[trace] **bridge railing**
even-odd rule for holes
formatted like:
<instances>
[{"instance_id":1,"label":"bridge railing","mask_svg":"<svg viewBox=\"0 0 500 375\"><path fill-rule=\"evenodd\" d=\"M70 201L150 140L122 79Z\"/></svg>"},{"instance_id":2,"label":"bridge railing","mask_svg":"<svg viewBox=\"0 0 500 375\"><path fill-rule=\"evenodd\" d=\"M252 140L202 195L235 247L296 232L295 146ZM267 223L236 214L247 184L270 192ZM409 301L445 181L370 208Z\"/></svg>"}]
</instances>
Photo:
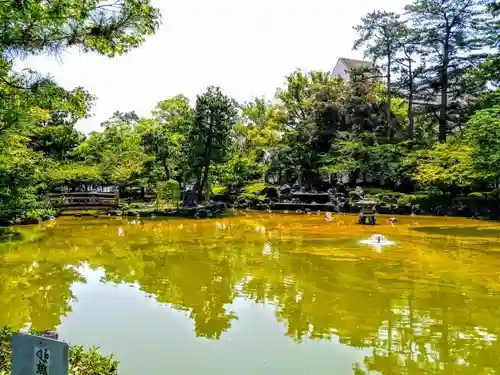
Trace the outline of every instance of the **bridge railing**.
<instances>
[{"instance_id":1,"label":"bridge railing","mask_svg":"<svg viewBox=\"0 0 500 375\"><path fill-rule=\"evenodd\" d=\"M97 207L115 207L119 205L119 197L117 193L91 192L68 192L64 193L49 193L48 197L52 203L56 208L66 208L70 207L74 208Z\"/></svg>"}]
</instances>

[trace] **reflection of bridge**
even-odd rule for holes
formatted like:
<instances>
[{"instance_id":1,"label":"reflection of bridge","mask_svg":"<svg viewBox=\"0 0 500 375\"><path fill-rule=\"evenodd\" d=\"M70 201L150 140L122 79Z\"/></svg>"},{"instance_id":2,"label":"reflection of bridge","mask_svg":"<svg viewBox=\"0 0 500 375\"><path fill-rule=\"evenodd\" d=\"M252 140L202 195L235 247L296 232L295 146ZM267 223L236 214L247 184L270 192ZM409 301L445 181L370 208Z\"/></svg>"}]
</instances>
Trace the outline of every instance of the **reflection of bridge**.
<instances>
[{"instance_id":1,"label":"reflection of bridge","mask_svg":"<svg viewBox=\"0 0 500 375\"><path fill-rule=\"evenodd\" d=\"M48 196L53 205L58 211L71 210L101 210L114 209L118 208L119 202L119 197L118 192L65 192L49 193Z\"/></svg>"}]
</instances>

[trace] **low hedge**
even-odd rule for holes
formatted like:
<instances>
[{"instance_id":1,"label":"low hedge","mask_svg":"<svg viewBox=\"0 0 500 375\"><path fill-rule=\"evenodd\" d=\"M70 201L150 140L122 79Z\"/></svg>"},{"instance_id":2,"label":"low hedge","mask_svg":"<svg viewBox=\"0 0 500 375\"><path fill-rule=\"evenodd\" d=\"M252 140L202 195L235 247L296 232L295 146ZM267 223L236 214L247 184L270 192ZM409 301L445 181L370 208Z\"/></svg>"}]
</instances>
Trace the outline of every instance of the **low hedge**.
<instances>
[{"instance_id":1,"label":"low hedge","mask_svg":"<svg viewBox=\"0 0 500 375\"><path fill-rule=\"evenodd\" d=\"M87 351L81 346L70 346L69 355L69 375L118 375L118 363L112 356L105 356L99 353L98 348L92 348ZM0 375L11 375L11 354L12 348L11 346L13 331L7 328L0 329ZM36 334L34 331L32 334Z\"/></svg>"}]
</instances>

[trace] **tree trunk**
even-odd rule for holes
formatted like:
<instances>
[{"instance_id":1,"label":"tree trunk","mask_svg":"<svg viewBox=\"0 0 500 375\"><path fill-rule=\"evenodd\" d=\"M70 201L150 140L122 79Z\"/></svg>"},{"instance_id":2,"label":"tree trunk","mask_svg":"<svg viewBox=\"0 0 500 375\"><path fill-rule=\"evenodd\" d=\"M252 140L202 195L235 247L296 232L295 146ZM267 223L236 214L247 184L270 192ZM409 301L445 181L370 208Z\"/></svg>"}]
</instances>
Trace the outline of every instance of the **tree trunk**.
<instances>
[{"instance_id":1,"label":"tree trunk","mask_svg":"<svg viewBox=\"0 0 500 375\"><path fill-rule=\"evenodd\" d=\"M349 176L349 184L352 186L350 187L355 187L357 184L358 174L359 176L358 170L351 172Z\"/></svg>"},{"instance_id":2,"label":"tree trunk","mask_svg":"<svg viewBox=\"0 0 500 375\"><path fill-rule=\"evenodd\" d=\"M440 83L441 89L441 101L440 105L439 126L439 142L442 143L446 142L447 132L447 105L448 97L447 93L448 87L448 76L449 54L449 44L450 32L448 29L444 45L443 58L443 63L441 71Z\"/></svg>"},{"instance_id":3,"label":"tree trunk","mask_svg":"<svg viewBox=\"0 0 500 375\"><path fill-rule=\"evenodd\" d=\"M166 159L164 159L163 157L162 162L164 169L167 182L169 179L170 181L170 176L169 169L167 164Z\"/></svg>"},{"instance_id":4,"label":"tree trunk","mask_svg":"<svg viewBox=\"0 0 500 375\"><path fill-rule=\"evenodd\" d=\"M198 203L203 199L203 192L204 186L208 177L208 174L211 160L210 160L212 149L213 128L214 124L214 117L212 113L210 115L210 120L208 132L206 140L203 161L204 165L201 166L199 177L199 183L197 191L197 195Z\"/></svg>"},{"instance_id":5,"label":"tree trunk","mask_svg":"<svg viewBox=\"0 0 500 375\"><path fill-rule=\"evenodd\" d=\"M408 114L409 125L408 130L408 137L410 140L413 139L414 131L414 125L413 106L414 86L413 82L411 58L410 56L408 64L409 87Z\"/></svg>"},{"instance_id":6,"label":"tree trunk","mask_svg":"<svg viewBox=\"0 0 500 375\"><path fill-rule=\"evenodd\" d=\"M206 183L208 176L210 165L206 165L204 168L204 169L201 181L198 192L198 202L201 202L203 199L203 193L204 187Z\"/></svg>"},{"instance_id":7,"label":"tree trunk","mask_svg":"<svg viewBox=\"0 0 500 375\"><path fill-rule=\"evenodd\" d=\"M413 106L413 93L410 93L409 95L408 110L409 127L408 128L408 137L409 139L413 139L414 133L414 125Z\"/></svg>"},{"instance_id":8,"label":"tree trunk","mask_svg":"<svg viewBox=\"0 0 500 375\"><path fill-rule=\"evenodd\" d=\"M390 49L389 52L388 58L387 73L387 98L386 109L387 131L387 139L390 140L392 136L391 127L391 89L390 84L391 86L391 64Z\"/></svg>"}]
</instances>

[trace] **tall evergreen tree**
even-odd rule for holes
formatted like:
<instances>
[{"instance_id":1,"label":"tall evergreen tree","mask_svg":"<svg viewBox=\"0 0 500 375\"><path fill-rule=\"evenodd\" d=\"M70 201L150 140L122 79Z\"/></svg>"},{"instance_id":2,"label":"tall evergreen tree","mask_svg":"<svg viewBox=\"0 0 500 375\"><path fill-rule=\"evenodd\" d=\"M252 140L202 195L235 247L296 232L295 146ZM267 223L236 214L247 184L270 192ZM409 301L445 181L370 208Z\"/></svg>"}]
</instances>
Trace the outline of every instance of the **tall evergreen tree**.
<instances>
[{"instance_id":1,"label":"tall evergreen tree","mask_svg":"<svg viewBox=\"0 0 500 375\"><path fill-rule=\"evenodd\" d=\"M457 106L460 102L462 91L459 84L464 77L467 70L480 59L485 57L482 51L488 44L487 38L484 37L484 30L482 26L486 16L485 0L416 0L411 4L406 6L405 9L418 33L422 48L422 52L429 65L425 72L426 76L424 82L428 92L434 96L439 95L440 102L439 119L439 142L445 142L449 128L449 116L450 98Z\"/></svg>"},{"instance_id":2,"label":"tall evergreen tree","mask_svg":"<svg viewBox=\"0 0 500 375\"><path fill-rule=\"evenodd\" d=\"M415 120L414 111L414 107L415 97L419 89L418 80L422 73L424 66L421 61L417 60L420 48L418 38L414 30L406 26L401 29L401 34L398 45L398 55L395 59L395 71L398 75L395 85L401 92L402 95L407 98L408 106L408 124L407 135L410 140L414 135L414 124Z\"/></svg>"},{"instance_id":3,"label":"tall evergreen tree","mask_svg":"<svg viewBox=\"0 0 500 375\"><path fill-rule=\"evenodd\" d=\"M391 84L391 74L394 67L394 61L399 48L400 41L403 30L403 25L398 14L391 12L374 11L366 15L362 20L360 25L353 27L359 33L359 37L354 44L354 50L365 46L364 55L376 62L381 61L385 71L386 83L386 107L387 137L391 138L391 101L392 97Z\"/></svg>"},{"instance_id":4,"label":"tall evergreen tree","mask_svg":"<svg viewBox=\"0 0 500 375\"><path fill-rule=\"evenodd\" d=\"M197 195L198 201L202 201L204 189L208 180L211 164L222 164L226 159L229 148L230 133L232 128L236 123L238 116L237 106L235 101L222 93L219 87L210 86L204 94L198 96L196 101L194 126L192 128L189 137L189 143L191 148L191 161L196 179L196 183L195 187Z\"/></svg>"}]
</instances>

